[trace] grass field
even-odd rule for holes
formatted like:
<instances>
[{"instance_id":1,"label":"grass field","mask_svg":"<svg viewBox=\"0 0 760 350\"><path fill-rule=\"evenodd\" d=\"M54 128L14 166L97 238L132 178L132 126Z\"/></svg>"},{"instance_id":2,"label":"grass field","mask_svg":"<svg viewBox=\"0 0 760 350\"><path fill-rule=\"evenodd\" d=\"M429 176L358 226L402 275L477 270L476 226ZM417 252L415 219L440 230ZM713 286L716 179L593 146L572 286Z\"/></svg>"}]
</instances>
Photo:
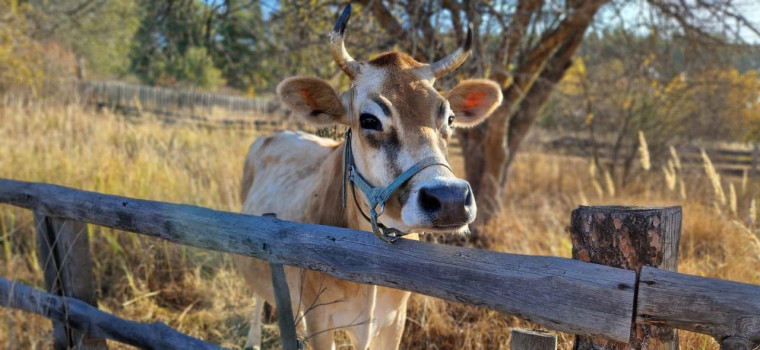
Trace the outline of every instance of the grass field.
<instances>
[{"instance_id":1,"label":"grass field","mask_svg":"<svg viewBox=\"0 0 760 350\"><path fill-rule=\"evenodd\" d=\"M190 204L228 211L239 211L238 190L244 154L256 136L252 131L201 128L190 125L165 125L149 118L129 121L107 112L98 112L73 105L43 104L28 106L14 103L0 104L0 177L59 184L75 188L147 199ZM617 188L604 176L591 176L588 160L529 152L520 155L512 170L504 213L486 231L494 240L494 251L569 257L571 245L566 229L571 210L579 204L683 205L684 221L679 268L680 272L760 284L760 246L757 219L757 199L759 179L716 179L703 172L679 172L666 178L662 171L645 172L629 188ZM235 349L244 345L251 302L246 286L234 271L231 256L184 247L130 233L90 226L89 232L94 258L100 308L124 318L145 322L160 320L183 332ZM530 326L516 318L489 311L417 295L411 298L403 349L482 349L507 348L510 326ZM40 287L44 285L36 258L32 214L28 211L0 204L1 261L0 272L2 276ZM4 309L0 311L0 348L49 348L53 338L49 320L22 312ZM680 337L683 349L717 349L711 338L683 332ZM276 340L276 324L266 325L270 347ZM570 349L572 336L560 335L562 349ZM715 195L718 185L724 193L724 200ZM452 159L455 168L460 167L459 159ZM111 348L126 348L113 342Z\"/></svg>"}]
</instances>

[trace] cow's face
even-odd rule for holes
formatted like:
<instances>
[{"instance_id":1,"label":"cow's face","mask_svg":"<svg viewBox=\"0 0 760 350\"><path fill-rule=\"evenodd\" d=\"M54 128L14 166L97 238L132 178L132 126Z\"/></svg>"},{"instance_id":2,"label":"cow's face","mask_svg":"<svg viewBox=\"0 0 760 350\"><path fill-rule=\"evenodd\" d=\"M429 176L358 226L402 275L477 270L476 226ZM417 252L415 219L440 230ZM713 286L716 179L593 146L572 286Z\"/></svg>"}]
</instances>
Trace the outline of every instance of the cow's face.
<instances>
[{"instance_id":1,"label":"cow's face","mask_svg":"<svg viewBox=\"0 0 760 350\"><path fill-rule=\"evenodd\" d=\"M424 158L435 157L440 163L447 164L447 146L455 127L470 127L483 121L502 101L501 91L497 84L484 80L466 80L444 95L432 87L435 77L441 76L435 71L436 63L429 65L421 64L403 53L392 52L381 55L370 62L338 61L339 65L351 76L351 89L340 95L322 79L307 77L288 78L279 85L277 91L280 99L298 115L312 123L322 126L341 124L351 128L353 136L351 144L356 169L373 187L386 187L405 171ZM379 220L382 224L407 232L464 232L476 216L476 203L469 185L465 180L457 178L446 166L430 166L416 174L389 199ZM451 70L456 64L443 62L442 69ZM461 48L457 52L465 57L470 52ZM362 200L363 209L367 212L366 201ZM461 64L463 57L453 57ZM341 40L339 48L346 54ZM360 190L355 195L364 197Z\"/></svg>"}]
</instances>

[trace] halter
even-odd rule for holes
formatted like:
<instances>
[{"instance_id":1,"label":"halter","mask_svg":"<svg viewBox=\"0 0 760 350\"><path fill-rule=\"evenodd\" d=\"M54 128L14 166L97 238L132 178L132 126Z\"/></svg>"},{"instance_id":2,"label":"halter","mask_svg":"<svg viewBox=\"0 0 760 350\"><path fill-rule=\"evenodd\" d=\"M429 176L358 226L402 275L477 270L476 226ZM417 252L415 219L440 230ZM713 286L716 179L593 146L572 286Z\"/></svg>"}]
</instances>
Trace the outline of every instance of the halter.
<instances>
[{"instance_id":1,"label":"halter","mask_svg":"<svg viewBox=\"0 0 760 350\"><path fill-rule=\"evenodd\" d=\"M347 196L346 191L346 183L350 184L355 204L364 218L371 224L373 232L377 237L386 242L391 243L395 242L403 236L407 234L395 228L389 228L378 222L377 218L384 213L386 201L405 183L415 175L424 169L436 165L440 165L452 170L449 166L441 162L435 157L427 157L421 160L405 171L386 187L372 187L359 173L356 169L351 149L351 129L349 128L344 135L345 141L343 159L343 174L342 197L343 206L345 209ZM358 187L365 195L369 203L370 211L369 217L364 213L356 197L355 187ZM379 204L379 212L376 210Z\"/></svg>"}]
</instances>

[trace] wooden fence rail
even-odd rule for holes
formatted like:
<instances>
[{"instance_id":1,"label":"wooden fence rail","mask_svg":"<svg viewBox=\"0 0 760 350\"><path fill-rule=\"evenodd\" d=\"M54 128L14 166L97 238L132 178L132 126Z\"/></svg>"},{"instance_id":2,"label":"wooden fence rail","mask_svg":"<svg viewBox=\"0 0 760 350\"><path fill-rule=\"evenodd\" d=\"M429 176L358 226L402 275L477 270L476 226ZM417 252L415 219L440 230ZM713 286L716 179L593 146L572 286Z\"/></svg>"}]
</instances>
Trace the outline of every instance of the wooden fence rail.
<instances>
[{"instance_id":1,"label":"wooden fence rail","mask_svg":"<svg viewBox=\"0 0 760 350\"><path fill-rule=\"evenodd\" d=\"M76 190L59 186L0 179L0 201L40 211L48 216L93 223L99 225L159 237L173 242L201 248L244 255L283 264L321 271L342 279L385 286L481 306L519 316L550 328L570 333L593 335L624 341L628 341L632 321L635 272L562 258L515 255L406 240L390 245L363 231L285 221L274 218L228 213L193 206L150 201Z\"/></svg>"},{"instance_id":2,"label":"wooden fence rail","mask_svg":"<svg viewBox=\"0 0 760 350\"><path fill-rule=\"evenodd\" d=\"M149 86L107 81L100 82L92 81L80 81L79 86L80 96L87 102L95 103L104 106L135 109L144 109L159 113L167 113L182 110L194 110L199 109L207 111L216 108L228 111L247 112L251 114L270 112L278 106L277 100L270 98L233 96L229 95L196 91L154 87Z\"/></svg>"},{"instance_id":3,"label":"wooden fence rail","mask_svg":"<svg viewBox=\"0 0 760 350\"><path fill-rule=\"evenodd\" d=\"M685 166L696 168L701 168L703 164L702 152L704 151L710 158L713 164L720 173L736 176L743 176L745 172L750 176L760 176L760 143L756 142L752 144L745 144L735 148L717 143L703 147L687 144L674 145L680 158L680 162ZM613 153L614 144L608 142L597 141L593 142L587 138L568 136L564 136L538 145L552 152L583 157L592 157L595 153L601 162L608 162L622 155ZM630 149L631 145L627 144L622 149ZM663 153L670 157L667 148Z\"/></svg>"},{"instance_id":4,"label":"wooden fence rail","mask_svg":"<svg viewBox=\"0 0 760 350\"><path fill-rule=\"evenodd\" d=\"M221 349L216 346L183 334L160 322L146 324L124 320L102 311L78 299L50 294L22 284L10 281L0 276L0 306L10 307L38 314L62 323L66 323L79 330L95 337L112 339L127 344L146 349L162 350L167 349ZM66 348L78 348L83 344L79 343ZM84 346L89 349L92 347Z\"/></svg>"},{"instance_id":5,"label":"wooden fence rail","mask_svg":"<svg viewBox=\"0 0 760 350\"><path fill-rule=\"evenodd\" d=\"M229 213L192 206L136 199L83 191L52 185L0 179L0 201L36 211L45 216L90 223L162 238L180 244L265 259L273 263L290 265L324 272L342 279L385 286L480 306L508 313L563 332L607 338L622 342L629 342L635 313L636 272L563 258L508 254L404 240L392 245L382 242L369 233L355 230L284 221L272 218ZM720 293L726 282L742 291L741 309L727 308L720 321L731 325L755 324L745 322L760 317L760 286L707 279L667 272L679 277L678 288L667 287L668 298L698 298L700 307L716 311L736 300L736 296ZM760 344L756 328L738 327L722 328L719 335L699 325L703 320L687 321L661 311L655 321L658 325L690 329L720 337L740 338L754 344ZM640 300L650 291L662 293L657 282L638 292ZM660 300L656 295L646 300Z\"/></svg>"}]
</instances>

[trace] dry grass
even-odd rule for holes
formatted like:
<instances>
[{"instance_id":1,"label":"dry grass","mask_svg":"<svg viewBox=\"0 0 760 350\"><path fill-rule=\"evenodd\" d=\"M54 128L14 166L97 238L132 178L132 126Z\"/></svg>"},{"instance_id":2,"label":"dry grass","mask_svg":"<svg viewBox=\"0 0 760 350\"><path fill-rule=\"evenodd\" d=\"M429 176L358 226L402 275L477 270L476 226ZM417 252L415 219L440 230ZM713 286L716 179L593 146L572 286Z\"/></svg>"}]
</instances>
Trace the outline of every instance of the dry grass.
<instances>
[{"instance_id":1,"label":"dry grass","mask_svg":"<svg viewBox=\"0 0 760 350\"><path fill-rule=\"evenodd\" d=\"M255 134L223 129L212 130L185 125L167 126L156 120L126 121L107 112L100 113L73 106L43 105L25 106L10 104L0 105L0 177L54 183L87 190L237 211L239 207L237 196L243 157ZM506 252L569 257L571 244L565 230L571 210L579 204L684 205L684 222L680 266L681 272L760 284L760 248L756 210L758 179L750 179L735 188L725 181L720 187L734 188L730 205L715 190L715 181L699 172L683 172L676 156L666 172L649 171L627 188L616 187L608 173L598 179L586 160L528 152L519 156L510 176L509 193L503 214L487 231L496 239L493 249ZM243 281L235 273L229 256L170 244L132 234L90 226L100 307L121 317L144 322L160 320L181 331L234 349L244 344L251 301ZM411 299L403 347L411 349L480 349L507 348L509 327L529 325L515 318L490 311L417 295ZM0 275L40 287L42 274L35 258L32 218L28 211L0 205L0 230L2 237ZM52 340L49 321L17 311L0 310L0 348L48 348ZM713 349L717 347L710 338L692 334L682 334L682 348ZM266 331L271 342L276 337L276 326L268 325ZM571 336L561 334L562 348L570 348ZM675 176L682 190L673 190Z\"/></svg>"}]
</instances>

